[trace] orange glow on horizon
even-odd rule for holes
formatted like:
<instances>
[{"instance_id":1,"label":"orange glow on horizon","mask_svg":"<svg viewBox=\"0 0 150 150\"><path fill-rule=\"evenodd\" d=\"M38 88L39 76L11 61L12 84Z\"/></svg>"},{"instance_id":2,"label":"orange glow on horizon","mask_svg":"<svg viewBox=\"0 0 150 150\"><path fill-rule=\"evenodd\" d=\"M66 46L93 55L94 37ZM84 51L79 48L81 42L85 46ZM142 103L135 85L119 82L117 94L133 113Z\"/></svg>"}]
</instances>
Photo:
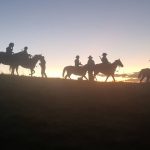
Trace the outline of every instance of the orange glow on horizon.
<instances>
[{"instance_id":1,"label":"orange glow on horizon","mask_svg":"<svg viewBox=\"0 0 150 150\"><path fill-rule=\"evenodd\" d=\"M63 78L62 75L63 68L61 69L49 68L47 67L46 71L47 77L52 78ZM141 68L135 67L133 68L126 68L128 69L122 68L117 68L116 74L133 74L134 72L138 72L142 69ZM124 77L115 77L115 80L118 82L136 82L139 80L134 78L135 79ZM0 73L3 74L10 74L9 67L10 66L4 65L0 65ZM30 72L30 70L25 68L19 67L19 75L29 76ZM41 77L41 70L39 66L38 65L35 69L35 74L33 76L37 77ZM98 76L97 74L97 78L96 76L98 82L105 82L106 76ZM71 79L77 80L79 76L73 75L71 75ZM112 82L113 81L112 77L109 77L108 80L108 82ZM88 77L87 73L86 76Z\"/></svg>"}]
</instances>

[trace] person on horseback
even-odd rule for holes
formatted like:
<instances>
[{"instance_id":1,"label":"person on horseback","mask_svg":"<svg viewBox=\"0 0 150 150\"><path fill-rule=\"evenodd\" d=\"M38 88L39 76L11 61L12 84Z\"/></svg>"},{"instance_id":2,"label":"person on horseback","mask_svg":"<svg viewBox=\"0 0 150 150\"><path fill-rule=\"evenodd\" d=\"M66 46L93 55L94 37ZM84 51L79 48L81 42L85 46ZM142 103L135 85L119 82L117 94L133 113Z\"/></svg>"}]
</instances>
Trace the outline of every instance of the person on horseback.
<instances>
[{"instance_id":1,"label":"person on horseback","mask_svg":"<svg viewBox=\"0 0 150 150\"><path fill-rule=\"evenodd\" d=\"M100 58L103 64L110 64L110 63L107 58L106 55L107 57L107 53L103 53L102 55L102 59L100 56Z\"/></svg>"},{"instance_id":2,"label":"person on horseback","mask_svg":"<svg viewBox=\"0 0 150 150\"><path fill-rule=\"evenodd\" d=\"M78 66L82 65L79 59L80 58L79 55L77 55L75 61L74 60L75 64L75 67L80 67Z\"/></svg>"},{"instance_id":3,"label":"person on horseback","mask_svg":"<svg viewBox=\"0 0 150 150\"><path fill-rule=\"evenodd\" d=\"M11 55L13 54L13 51L14 43L9 43L9 45L6 49L6 54Z\"/></svg>"},{"instance_id":4,"label":"person on horseback","mask_svg":"<svg viewBox=\"0 0 150 150\"><path fill-rule=\"evenodd\" d=\"M46 68L46 62L44 56L41 57L43 58L39 60L42 61L38 64L41 66L41 72L42 78L45 77L47 78L47 76L45 72Z\"/></svg>"},{"instance_id":5,"label":"person on horseback","mask_svg":"<svg viewBox=\"0 0 150 150\"><path fill-rule=\"evenodd\" d=\"M28 51L28 47L26 45L23 50L23 51L26 55L26 59L31 59L32 55L30 54L28 54L27 49Z\"/></svg>"},{"instance_id":6,"label":"person on horseback","mask_svg":"<svg viewBox=\"0 0 150 150\"><path fill-rule=\"evenodd\" d=\"M88 68L88 72L89 80L92 81L94 80L93 72L95 64L95 63L92 56L91 55L87 58L89 59L87 63Z\"/></svg>"}]
</instances>

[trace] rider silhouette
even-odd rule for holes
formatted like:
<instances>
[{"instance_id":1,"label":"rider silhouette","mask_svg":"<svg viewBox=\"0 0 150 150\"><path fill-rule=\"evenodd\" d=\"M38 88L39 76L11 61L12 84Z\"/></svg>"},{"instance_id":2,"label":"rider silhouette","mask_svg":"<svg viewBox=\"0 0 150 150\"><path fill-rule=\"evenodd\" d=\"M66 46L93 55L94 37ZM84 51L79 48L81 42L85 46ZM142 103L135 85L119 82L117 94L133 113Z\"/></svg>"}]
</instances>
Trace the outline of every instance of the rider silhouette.
<instances>
[{"instance_id":1,"label":"rider silhouette","mask_svg":"<svg viewBox=\"0 0 150 150\"><path fill-rule=\"evenodd\" d=\"M103 64L110 64L110 63L107 58L106 55L107 57L107 53L103 53L102 55L102 59L100 56L100 58Z\"/></svg>"},{"instance_id":2,"label":"rider silhouette","mask_svg":"<svg viewBox=\"0 0 150 150\"><path fill-rule=\"evenodd\" d=\"M6 54L11 55L13 54L13 51L14 43L9 43L9 45L6 49Z\"/></svg>"},{"instance_id":3,"label":"rider silhouette","mask_svg":"<svg viewBox=\"0 0 150 150\"><path fill-rule=\"evenodd\" d=\"M39 61L42 61L38 64L41 66L41 72L42 78L45 77L47 78L47 76L45 72L46 68L46 62L44 57L43 55L41 60Z\"/></svg>"},{"instance_id":4,"label":"rider silhouette","mask_svg":"<svg viewBox=\"0 0 150 150\"><path fill-rule=\"evenodd\" d=\"M75 64L75 67L80 67L78 66L82 65L79 59L80 58L79 55L77 55L75 61L74 60Z\"/></svg>"},{"instance_id":5,"label":"rider silhouette","mask_svg":"<svg viewBox=\"0 0 150 150\"><path fill-rule=\"evenodd\" d=\"M95 65L95 63L93 59L92 58L94 57L90 56L88 57L89 59L87 63L88 68L88 72L89 80L92 81L94 80L93 73L93 69Z\"/></svg>"},{"instance_id":6,"label":"rider silhouette","mask_svg":"<svg viewBox=\"0 0 150 150\"><path fill-rule=\"evenodd\" d=\"M26 55L26 59L30 59L32 57L30 53L29 55L27 51L28 49L27 45L25 48L24 46L24 50L23 50Z\"/></svg>"}]
</instances>

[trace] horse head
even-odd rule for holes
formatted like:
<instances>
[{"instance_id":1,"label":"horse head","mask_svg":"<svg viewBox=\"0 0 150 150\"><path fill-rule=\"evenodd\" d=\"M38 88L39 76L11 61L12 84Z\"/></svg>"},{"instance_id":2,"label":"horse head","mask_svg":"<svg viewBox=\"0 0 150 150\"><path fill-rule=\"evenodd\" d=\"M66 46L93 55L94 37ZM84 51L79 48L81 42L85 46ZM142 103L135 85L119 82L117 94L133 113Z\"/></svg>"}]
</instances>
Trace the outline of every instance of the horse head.
<instances>
[{"instance_id":1,"label":"horse head","mask_svg":"<svg viewBox=\"0 0 150 150\"><path fill-rule=\"evenodd\" d=\"M120 67L123 67L124 66L120 59L116 59L118 60L115 60L114 64L115 64Z\"/></svg>"}]
</instances>

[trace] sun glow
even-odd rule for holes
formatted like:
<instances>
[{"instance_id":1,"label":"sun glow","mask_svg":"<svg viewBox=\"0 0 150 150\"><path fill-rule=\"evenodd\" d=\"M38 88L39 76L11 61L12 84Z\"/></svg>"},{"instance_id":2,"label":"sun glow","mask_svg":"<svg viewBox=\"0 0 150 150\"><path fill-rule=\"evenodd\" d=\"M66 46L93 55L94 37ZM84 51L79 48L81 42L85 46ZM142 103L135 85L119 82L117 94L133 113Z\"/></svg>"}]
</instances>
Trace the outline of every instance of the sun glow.
<instances>
[{"instance_id":1,"label":"sun glow","mask_svg":"<svg viewBox=\"0 0 150 150\"><path fill-rule=\"evenodd\" d=\"M116 83L117 82L138 82L138 78L135 76L131 76L134 75L134 73L138 73L140 70L141 69L133 68L128 68L128 70L126 70L122 68L121 69L117 69L116 73L114 73L118 76L115 76ZM62 70L64 69L56 68L58 69L52 68L48 68L47 66L46 73L48 78L63 78L62 75ZM26 76L30 76L30 69L26 69L26 68L19 67L19 75L22 76L20 75ZM9 67L10 66L4 65L0 65L0 73L3 74L10 74ZM41 70L40 66L37 65L36 69L35 67L35 74L32 75L35 77L41 77ZM100 82L105 82L106 78L107 77L101 74L98 74L96 77L97 80L95 81ZM78 79L80 76L75 75L71 75L71 79L75 80L79 80ZM110 76L107 81L108 82L113 82L113 78ZM87 79L88 78L88 74L86 74ZM83 80L85 80L84 78ZM16 72L15 73L16 75Z\"/></svg>"}]
</instances>

